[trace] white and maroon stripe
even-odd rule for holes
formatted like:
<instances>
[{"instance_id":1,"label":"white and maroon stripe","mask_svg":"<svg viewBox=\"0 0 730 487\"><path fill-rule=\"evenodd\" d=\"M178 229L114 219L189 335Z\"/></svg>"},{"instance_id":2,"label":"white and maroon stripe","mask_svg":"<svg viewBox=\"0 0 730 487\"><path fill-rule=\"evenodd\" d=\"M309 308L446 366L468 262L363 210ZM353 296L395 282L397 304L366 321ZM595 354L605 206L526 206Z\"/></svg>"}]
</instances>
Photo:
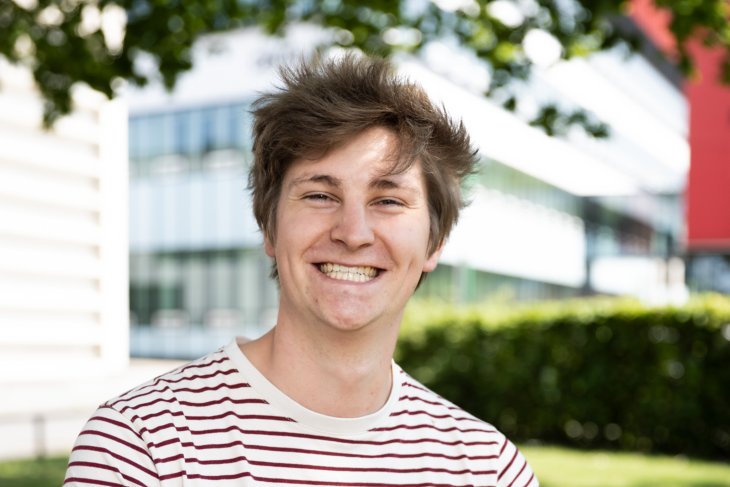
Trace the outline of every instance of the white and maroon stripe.
<instances>
[{"instance_id":1,"label":"white and maroon stripe","mask_svg":"<svg viewBox=\"0 0 730 487\"><path fill-rule=\"evenodd\" d=\"M65 485L91 485L163 486L207 484L213 481L268 485L411 486L429 485L450 486L537 487L537 482L521 454L501 433L430 391L402 372L398 376L401 386L398 400L377 426L351 436L313 430L291 418L297 415L276 408L252 387L223 349L207 357L159 377L126 393L101 407L80 434L70 460Z\"/></svg>"}]
</instances>

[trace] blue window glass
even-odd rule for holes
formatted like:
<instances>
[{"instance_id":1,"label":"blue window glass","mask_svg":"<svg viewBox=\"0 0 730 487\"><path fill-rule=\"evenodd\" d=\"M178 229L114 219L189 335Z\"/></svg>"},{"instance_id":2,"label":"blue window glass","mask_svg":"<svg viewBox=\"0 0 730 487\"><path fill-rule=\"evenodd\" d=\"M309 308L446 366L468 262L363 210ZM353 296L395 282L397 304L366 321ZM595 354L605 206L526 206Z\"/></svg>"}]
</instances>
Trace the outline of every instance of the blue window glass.
<instances>
[{"instance_id":1,"label":"blue window glass","mask_svg":"<svg viewBox=\"0 0 730 487\"><path fill-rule=\"evenodd\" d=\"M185 111L174 114L174 136L173 149L175 153L183 155L190 155L192 151L190 149L190 115L190 111Z\"/></svg>"},{"instance_id":2,"label":"blue window glass","mask_svg":"<svg viewBox=\"0 0 730 487\"><path fill-rule=\"evenodd\" d=\"M230 147L231 141L230 126L228 122L228 116L230 109L228 106L220 106L213 109L214 129L214 144L213 142L214 149L224 149Z\"/></svg>"},{"instance_id":3,"label":"blue window glass","mask_svg":"<svg viewBox=\"0 0 730 487\"><path fill-rule=\"evenodd\" d=\"M172 113L161 114L159 118L159 128L160 140L159 155L171 154L175 152L175 125L174 127L175 115Z\"/></svg>"},{"instance_id":4,"label":"blue window glass","mask_svg":"<svg viewBox=\"0 0 730 487\"><path fill-rule=\"evenodd\" d=\"M190 153L198 155L205 151L205 138L204 119L202 111L199 109L188 111L188 122L190 129L188 135L187 146Z\"/></svg>"},{"instance_id":5,"label":"blue window glass","mask_svg":"<svg viewBox=\"0 0 730 487\"><path fill-rule=\"evenodd\" d=\"M201 114L202 116L202 125L201 130L203 137L202 151L207 152L215 149L215 112L211 109L204 109Z\"/></svg>"}]
</instances>

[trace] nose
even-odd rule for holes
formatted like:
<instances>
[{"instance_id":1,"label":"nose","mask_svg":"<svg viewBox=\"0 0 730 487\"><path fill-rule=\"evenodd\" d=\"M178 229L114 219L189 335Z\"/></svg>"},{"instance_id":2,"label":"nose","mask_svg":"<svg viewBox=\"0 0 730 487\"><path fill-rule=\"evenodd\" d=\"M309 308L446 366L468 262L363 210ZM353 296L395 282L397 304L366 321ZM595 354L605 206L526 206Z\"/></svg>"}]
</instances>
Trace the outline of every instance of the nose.
<instances>
[{"instance_id":1,"label":"nose","mask_svg":"<svg viewBox=\"0 0 730 487\"><path fill-rule=\"evenodd\" d=\"M343 203L339 211L331 231L331 238L336 241L342 242L348 249L355 250L372 243L374 239L374 233L371 225L368 219L367 210L364 206L350 203Z\"/></svg>"}]
</instances>

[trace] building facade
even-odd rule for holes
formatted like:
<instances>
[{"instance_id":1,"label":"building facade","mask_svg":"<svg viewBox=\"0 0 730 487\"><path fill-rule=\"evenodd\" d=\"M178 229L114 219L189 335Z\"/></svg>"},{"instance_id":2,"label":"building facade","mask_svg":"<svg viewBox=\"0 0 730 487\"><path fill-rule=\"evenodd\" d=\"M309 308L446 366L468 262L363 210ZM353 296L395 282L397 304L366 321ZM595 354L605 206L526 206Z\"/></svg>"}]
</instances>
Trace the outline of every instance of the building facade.
<instances>
[{"instance_id":1,"label":"building facade","mask_svg":"<svg viewBox=\"0 0 730 487\"><path fill-rule=\"evenodd\" d=\"M128 365L127 226L127 112L122 102L108 102L103 95L80 87L73 92L74 113L59 120L51 131L42 128L43 101L28 70L12 65L0 56L0 386L4 392L0 412L0 435L13 440L0 442L0 457L15 457L39 453L38 442L47 451L68 451L84 419L90 412L84 394L77 394L87 381L100 380L123 370ZM84 411L70 422L64 415L77 408ZM57 410L61 409L62 421L58 421Z\"/></svg>"},{"instance_id":2,"label":"building facade","mask_svg":"<svg viewBox=\"0 0 730 487\"><path fill-rule=\"evenodd\" d=\"M598 293L635 296L654 303L682 299L686 293L677 243L682 239L682 196L689 163L685 98L675 80L644 55L628 58L618 51L539 68L530 84L521 88L518 113L508 112L482 96L487 73L457 48L446 43L429 47L422 56L397 58L400 72L423 85L433 99L446 105L452 115L463 119L482 157L479 172L467 184L471 201L445 247L440 264L419 289L419 295L465 304L491 299L547 299ZM209 38L198 44L196 70L184 77L171 95L151 88L130 97L130 296L133 355L196 356L226 342L232 334L259 335L275 322L277 287L268 277L270 263L262 249L246 189L248 166L251 162L249 105L258 93L273 86L277 65L298 60L322 32L302 25L283 39L270 39L253 29ZM611 127L611 138L597 141L576 130L561 138L552 138L525 122L524 114L532 107L548 102L587 109Z\"/></svg>"},{"instance_id":3,"label":"building facade","mask_svg":"<svg viewBox=\"0 0 730 487\"><path fill-rule=\"evenodd\" d=\"M52 131L41 129L43 105L29 71L0 60L1 89L0 95L0 270L0 381L16 381L83 376L123 368L127 362L128 308L125 284L127 277L126 227L127 213L127 137L126 110L121 102L108 102L103 95L79 88L74 95L76 109L73 114L58 121Z\"/></svg>"}]
</instances>

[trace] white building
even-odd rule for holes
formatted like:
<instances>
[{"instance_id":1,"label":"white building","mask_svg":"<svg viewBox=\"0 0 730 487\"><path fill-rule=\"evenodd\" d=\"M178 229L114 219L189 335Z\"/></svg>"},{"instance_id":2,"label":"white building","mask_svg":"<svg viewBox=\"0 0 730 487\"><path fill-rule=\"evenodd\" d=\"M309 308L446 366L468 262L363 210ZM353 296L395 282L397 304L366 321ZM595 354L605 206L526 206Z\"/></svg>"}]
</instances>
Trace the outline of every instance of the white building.
<instances>
[{"instance_id":1,"label":"white building","mask_svg":"<svg viewBox=\"0 0 730 487\"><path fill-rule=\"evenodd\" d=\"M127 185L128 172L126 107L120 102L108 102L103 96L84 88L74 91L75 113L58 121L53 131L41 129L43 103L29 72L0 58L0 387L3 391L0 413L0 457L25 456L41 450L67 452L82 423L80 418L90 415L89 397L95 384L123 371L128 363L128 306ZM92 407L105 399L101 396L90 400Z\"/></svg>"}]
</instances>

